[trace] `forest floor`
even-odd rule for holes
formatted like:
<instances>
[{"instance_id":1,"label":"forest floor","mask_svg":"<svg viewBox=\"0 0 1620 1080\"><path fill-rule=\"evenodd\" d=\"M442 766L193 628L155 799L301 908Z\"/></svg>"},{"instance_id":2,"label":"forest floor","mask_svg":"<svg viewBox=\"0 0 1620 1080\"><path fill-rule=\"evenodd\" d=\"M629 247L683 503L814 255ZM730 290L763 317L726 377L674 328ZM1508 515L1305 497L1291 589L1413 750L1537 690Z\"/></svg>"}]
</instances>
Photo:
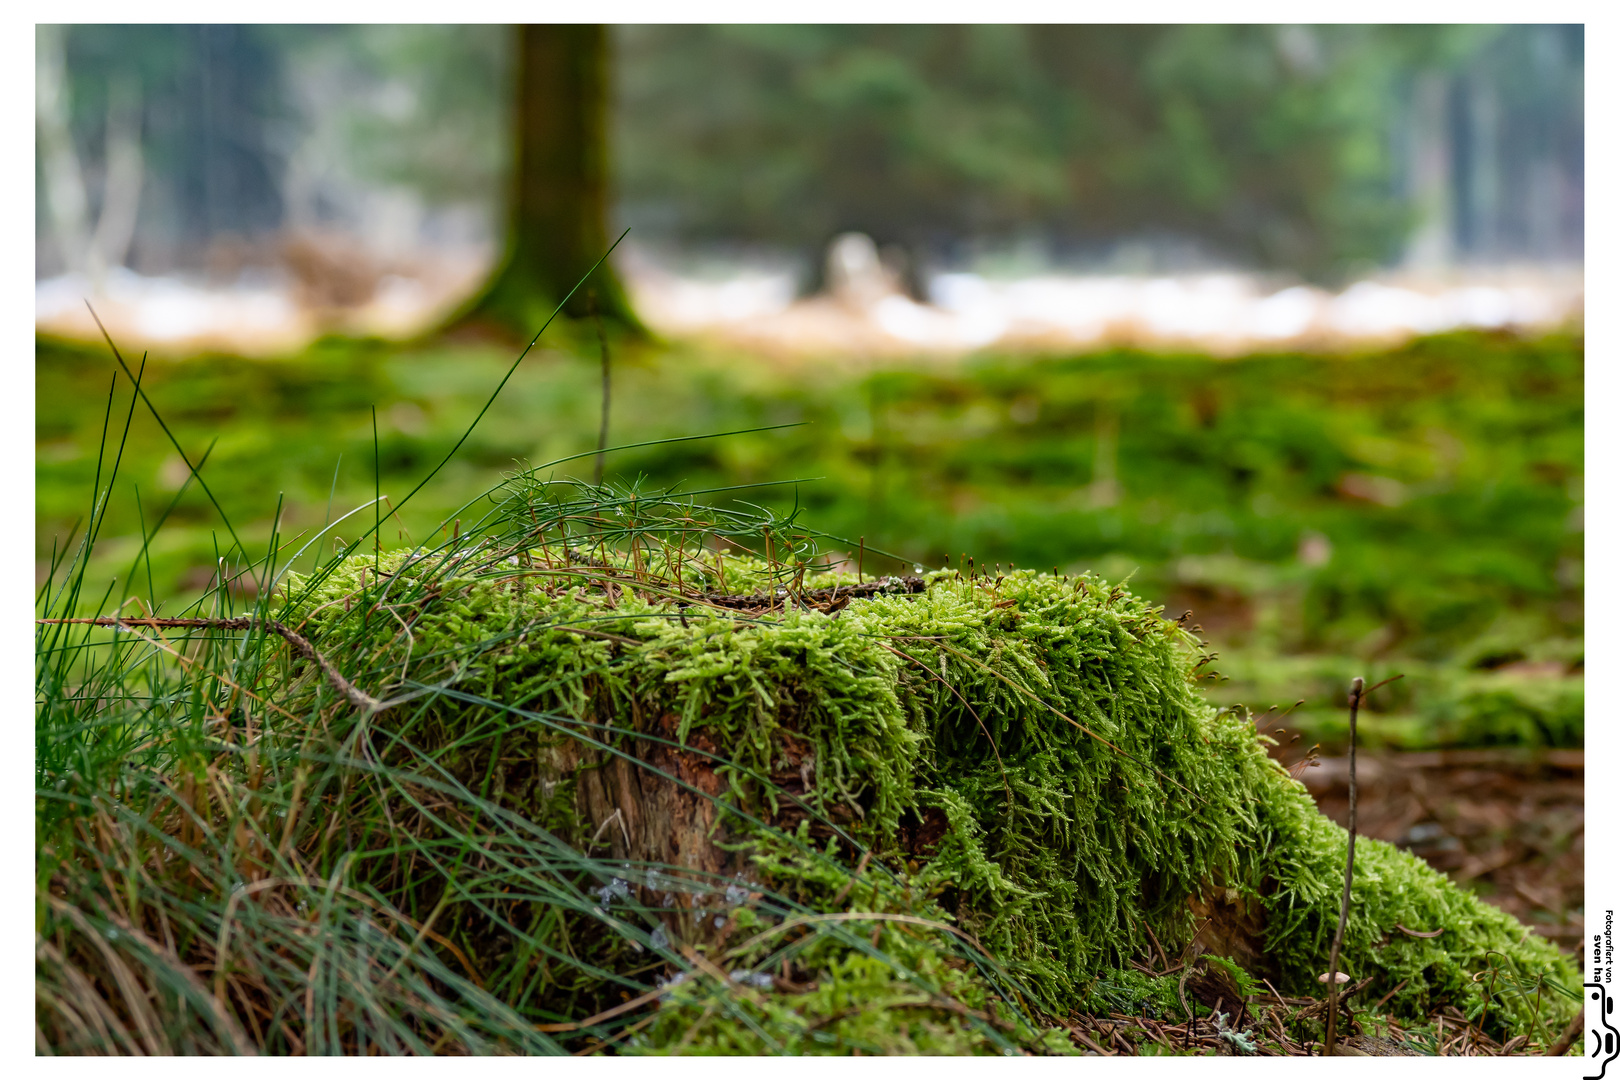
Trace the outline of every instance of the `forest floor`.
<instances>
[{"instance_id":1,"label":"forest floor","mask_svg":"<svg viewBox=\"0 0 1620 1080\"><path fill-rule=\"evenodd\" d=\"M611 441L635 443L610 458L607 480L691 492L699 503L743 497L783 514L799 509L831 535L829 554L862 549L867 572L962 562L1094 572L1182 613L1220 668L1200 676L1213 705L1277 709L1278 759L1296 770L1329 818L1346 823L1348 769L1344 753L1344 689L1351 675L1406 677L1375 694L1360 721L1358 832L1405 848L1580 958L1584 861L1584 341L1468 333L1342 356L1258 355L1237 360L1131 351L1040 357L985 355L957 365L789 366L695 346L615 347ZM515 353L449 342L399 349L378 341L329 340L298 355L269 360L153 357L140 381L164 425L139 412L117 448L118 490L98 514L89 582L115 579L123 598L176 614L216 580L227 515L252 550L280 537L351 539L371 523L342 517L381 494L397 502L430 477L410 506L382 525L389 550L477 520L465 497L515 466L567 461L597 441L602 367L595 335L567 327L502 384ZM123 371L109 398L106 352L42 338L36 345L36 562L43 582L56 546L70 548L115 456L101 441L134 404ZM1199 1004L1197 1017L1071 1019L1098 1053L1240 1053ZM1369 1020L1362 1053L1540 1053L1560 1032L1540 1032L1532 1044L1493 1048L1465 1018L1441 1016L1406 1034ZM1312 1002L1249 998L1232 1019L1270 1054L1312 1053ZM204 492L178 450L206 466ZM1358 1017L1378 1013L1376 1002L1351 998ZM471 439L465 424L488 409Z\"/></svg>"},{"instance_id":2,"label":"forest floor","mask_svg":"<svg viewBox=\"0 0 1620 1080\"><path fill-rule=\"evenodd\" d=\"M1358 834L1388 841L1413 852L1457 883L1511 914L1582 961L1584 893L1584 751L1501 748L1357 755ZM1338 757L1304 769L1300 776L1324 813L1342 826L1348 824L1348 758Z\"/></svg>"},{"instance_id":3,"label":"forest floor","mask_svg":"<svg viewBox=\"0 0 1620 1080\"><path fill-rule=\"evenodd\" d=\"M1387 841L1417 854L1456 883L1510 913L1565 950L1580 964L1584 894L1584 751L1504 748L1415 752L1375 752L1357 754L1357 834ZM1228 1023L1217 1023L1196 1005L1197 1019L1117 1015L1069 1019L1068 1026L1088 1053L1105 1056L1169 1054L1237 1055L1236 1033L1248 1033L1253 1053L1262 1056L1315 1056L1321 1044L1293 1035L1300 1018L1320 1009L1320 1002L1273 996L1273 1000L1249 1000ZM1348 1056L1495 1056L1545 1052L1540 1046L1498 1045L1452 1009L1438 1013L1424 1026L1407 1029L1376 1015L1378 1002L1355 1002L1349 1034L1338 1053ZM1348 757L1330 757L1294 770L1327 816L1343 826L1348 824Z\"/></svg>"}]
</instances>

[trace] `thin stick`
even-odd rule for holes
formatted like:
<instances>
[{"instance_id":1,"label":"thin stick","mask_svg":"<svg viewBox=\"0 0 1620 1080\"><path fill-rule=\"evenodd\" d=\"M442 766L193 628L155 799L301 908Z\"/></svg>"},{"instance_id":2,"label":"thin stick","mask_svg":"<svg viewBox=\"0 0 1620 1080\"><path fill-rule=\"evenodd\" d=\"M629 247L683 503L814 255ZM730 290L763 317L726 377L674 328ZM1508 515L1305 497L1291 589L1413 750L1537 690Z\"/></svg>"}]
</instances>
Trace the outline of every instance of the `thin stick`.
<instances>
[{"instance_id":1,"label":"thin stick","mask_svg":"<svg viewBox=\"0 0 1620 1080\"><path fill-rule=\"evenodd\" d=\"M1564 1031L1559 1038L1546 1052L1545 1056L1554 1057L1562 1057L1568 1053L1575 1039L1584 1030L1584 1012L1578 1010Z\"/></svg>"},{"instance_id":2,"label":"thin stick","mask_svg":"<svg viewBox=\"0 0 1620 1080\"><path fill-rule=\"evenodd\" d=\"M1153 932L1146 919L1141 919L1142 926L1146 932L1159 954L1167 974L1170 966L1167 954Z\"/></svg>"},{"instance_id":3,"label":"thin stick","mask_svg":"<svg viewBox=\"0 0 1620 1080\"><path fill-rule=\"evenodd\" d=\"M1380 1009L1396 994L1407 985L1410 979L1404 979L1399 983L1373 1006L1373 1011L1375 1012Z\"/></svg>"},{"instance_id":4,"label":"thin stick","mask_svg":"<svg viewBox=\"0 0 1620 1080\"><path fill-rule=\"evenodd\" d=\"M1338 923L1330 952L1328 976L1328 1012L1323 1056L1332 1056L1335 1046L1338 997L1338 963L1350 902L1356 833L1356 720L1364 685L1363 677L1357 676L1352 681L1350 697L1349 736L1349 785L1348 842L1344 884Z\"/></svg>"},{"instance_id":5,"label":"thin stick","mask_svg":"<svg viewBox=\"0 0 1620 1080\"><path fill-rule=\"evenodd\" d=\"M595 290L588 292L587 303L594 321L601 352L602 394L601 418L593 484L599 487L602 482L604 462L608 438L611 394L610 377L610 354L600 314L597 310Z\"/></svg>"},{"instance_id":6,"label":"thin stick","mask_svg":"<svg viewBox=\"0 0 1620 1080\"><path fill-rule=\"evenodd\" d=\"M344 677L340 671L305 638L278 621L248 616L231 618L130 618L112 617L35 619L40 624L77 624L116 628L124 627L177 628L248 630L258 627L267 629L281 637L298 652L320 668L334 688L355 707L364 711L380 711L385 705L355 686Z\"/></svg>"},{"instance_id":7,"label":"thin stick","mask_svg":"<svg viewBox=\"0 0 1620 1080\"><path fill-rule=\"evenodd\" d=\"M374 445L374 532L375 564L380 574L380 447L377 426L376 409L374 404L372 410Z\"/></svg>"}]
</instances>

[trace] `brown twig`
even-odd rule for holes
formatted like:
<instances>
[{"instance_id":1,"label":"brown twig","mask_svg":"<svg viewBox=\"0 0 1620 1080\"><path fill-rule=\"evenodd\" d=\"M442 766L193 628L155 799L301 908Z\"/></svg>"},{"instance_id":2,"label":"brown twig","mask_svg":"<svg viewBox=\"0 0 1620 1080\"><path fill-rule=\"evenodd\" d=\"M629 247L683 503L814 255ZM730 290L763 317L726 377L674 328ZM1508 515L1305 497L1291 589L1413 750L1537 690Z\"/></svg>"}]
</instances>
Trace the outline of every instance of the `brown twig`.
<instances>
[{"instance_id":1,"label":"brown twig","mask_svg":"<svg viewBox=\"0 0 1620 1080\"><path fill-rule=\"evenodd\" d=\"M1292 1045L1286 1035L1286 1030L1281 1015L1281 1010L1268 1010L1268 1015L1277 1031L1279 1045L1285 1053L1292 1053Z\"/></svg>"},{"instance_id":2,"label":"brown twig","mask_svg":"<svg viewBox=\"0 0 1620 1080\"><path fill-rule=\"evenodd\" d=\"M1113 1052L1104 1048L1085 1034L1081 1028L1073 1024L1066 1024L1069 1030L1073 1036L1089 1049L1101 1056L1115 1056Z\"/></svg>"},{"instance_id":3,"label":"brown twig","mask_svg":"<svg viewBox=\"0 0 1620 1080\"><path fill-rule=\"evenodd\" d=\"M849 894L857 880L864 874L871 857L871 850L865 850L862 855L852 876L848 878L833 899L831 906L835 908L841 906L844 900Z\"/></svg>"},{"instance_id":4,"label":"brown twig","mask_svg":"<svg viewBox=\"0 0 1620 1080\"><path fill-rule=\"evenodd\" d=\"M1170 966L1167 954L1153 932L1146 919L1141 920L1144 929L1158 952L1165 969L1167 974Z\"/></svg>"},{"instance_id":5,"label":"brown twig","mask_svg":"<svg viewBox=\"0 0 1620 1080\"><path fill-rule=\"evenodd\" d=\"M1277 1001L1280 1006L1286 1008L1283 997L1276 991L1274 986L1266 978L1262 977L1262 981L1271 992L1273 996Z\"/></svg>"},{"instance_id":6,"label":"brown twig","mask_svg":"<svg viewBox=\"0 0 1620 1080\"><path fill-rule=\"evenodd\" d=\"M1581 1034L1584 1029L1584 1012L1578 1010L1558 1039L1547 1051L1545 1056L1561 1057L1568 1053L1576 1037Z\"/></svg>"},{"instance_id":7,"label":"brown twig","mask_svg":"<svg viewBox=\"0 0 1620 1080\"><path fill-rule=\"evenodd\" d=\"M1185 986L1188 978L1193 968L1189 966L1183 972L1177 986L1178 996L1182 1007L1188 1017L1188 1021L1186 1030L1188 1038L1184 1040L1184 1045L1190 1040L1192 1029L1196 1021L1194 1012L1188 1005L1185 993Z\"/></svg>"},{"instance_id":8,"label":"brown twig","mask_svg":"<svg viewBox=\"0 0 1620 1080\"><path fill-rule=\"evenodd\" d=\"M1344 884L1338 923L1330 951L1328 970L1328 1011L1324 1044L1324 1056L1332 1056L1335 1044L1338 997L1338 964L1348 913L1352 886L1356 829L1356 726L1357 714L1365 683L1362 677L1358 676L1352 680L1350 697L1348 783L1349 794L1348 815L1348 842Z\"/></svg>"},{"instance_id":9,"label":"brown twig","mask_svg":"<svg viewBox=\"0 0 1620 1080\"><path fill-rule=\"evenodd\" d=\"M882 595L900 595L917 594L926 591L927 583L920 577L907 575L883 578L873 582L854 586L840 586L801 591L794 595L808 603L865 598ZM765 608L777 605L786 594L786 589L773 593L762 593L742 595L711 593L697 593L699 598L715 606L745 610Z\"/></svg>"},{"instance_id":10,"label":"brown twig","mask_svg":"<svg viewBox=\"0 0 1620 1080\"><path fill-rule=\"evenodd\" d=\"M81 624L108 627L133 627L250 630L257 627L271 631L286 640L296 651L319 667L336 690L358 709L376 711L382 709L382 703L353 685L305 638L278 621L247 616L228 619L198 618L105 617L89 618L42 619L35 621L44 624Z\"/></svg>"},{"instance_id":11,"label":"brown twig","mask_svg":"<svg viewBox=\"0 0 1620 1080\"><path fill-rule=\"evenodd\" d=\"M1408 979L1404 979L1391 990L1382 997L1371 1009L1375 1012L1381 1008L1396 994L1407 985Z\"/></svg>"}]
</instances>

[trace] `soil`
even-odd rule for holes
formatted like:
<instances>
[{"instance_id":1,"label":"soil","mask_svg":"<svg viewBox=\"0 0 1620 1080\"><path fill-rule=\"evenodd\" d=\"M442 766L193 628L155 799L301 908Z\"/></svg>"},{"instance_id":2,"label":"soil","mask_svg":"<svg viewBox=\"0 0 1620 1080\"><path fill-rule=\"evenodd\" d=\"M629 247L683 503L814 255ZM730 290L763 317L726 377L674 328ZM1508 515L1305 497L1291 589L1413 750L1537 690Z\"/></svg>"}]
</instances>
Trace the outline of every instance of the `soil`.
<instances>
[{"instance_id":1,"label":"soil","mask_svg":"<svg viewBox=\"0 0 1620 1080\"><path fill-rule=\"evenodd\" d=\"M1421 857L1456 882L1519 919L1581 961L1584 899L1584 751L1522 749L1357 754L1357 834L1389 841ZM1342 826L1348 823L1348 758L1325 758L1298 773L1322 811Z\"/></svg>"}]
</instances>

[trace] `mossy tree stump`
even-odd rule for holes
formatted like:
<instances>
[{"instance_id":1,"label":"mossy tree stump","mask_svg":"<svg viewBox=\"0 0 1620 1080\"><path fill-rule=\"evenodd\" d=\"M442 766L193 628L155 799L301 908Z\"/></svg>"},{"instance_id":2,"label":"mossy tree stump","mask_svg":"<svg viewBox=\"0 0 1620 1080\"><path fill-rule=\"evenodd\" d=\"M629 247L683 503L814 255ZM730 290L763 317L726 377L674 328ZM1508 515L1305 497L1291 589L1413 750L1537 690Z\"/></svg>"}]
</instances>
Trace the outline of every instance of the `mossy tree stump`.
<instances>
[{"instance_id":1,"label":"mossy tree stump","mask_svg":"<svg viewBox=\"0 0 1620 1080\"><path fill-rule=\"evenodd\" d=\"M832 857L845 883L882 873L1013 974L1042 1009L1059 1016L1082 1005L1099 977L1157 955L1172 963L1212 952L1295 995L1315 994L1336 921L1347 836L1272 758L1246 711L1213 710L1198 693L1195 641L1141 598L1097 580L1018 572L993 577L935 573L913 586L849 598L853 574L781 573L763 561L670 547L580 561L560 547L539 542L465 552L460 561L383 556L383 578L414 655L435 657L436 685L417 660L412 686L455 686L374 718L407 733L468 783L497 776L496 797L578 847L623 867L604 889L636 892L677 946L702 947L734 930L707 898L731 881L750 896L772 887L786 860ZM1461 890L1407 852L1365 839L1358 848L1352 910L1340 964L1406 1016L1481 1003L1480 972L1494 968L1502 979L1578 981L1568 959L1504 913ZM313 636L332 636L366 590L357 573L334 575L306 604ZM1540 1022L1528 997L1496 996L1479 1021L1498 1033L1522 1033ZM405 662L406 637L368 642L370 671L387 672ZM832 913L880 896L846 886L810 902ZM1435 938L1413 938L1396 927L1444 930ZM1215 979L1201 996L1219 997L1231 987ZM654 887L687 875L685 892ZM502 736L470 740L479 725Z\"/></svg>"}]
</instances>

